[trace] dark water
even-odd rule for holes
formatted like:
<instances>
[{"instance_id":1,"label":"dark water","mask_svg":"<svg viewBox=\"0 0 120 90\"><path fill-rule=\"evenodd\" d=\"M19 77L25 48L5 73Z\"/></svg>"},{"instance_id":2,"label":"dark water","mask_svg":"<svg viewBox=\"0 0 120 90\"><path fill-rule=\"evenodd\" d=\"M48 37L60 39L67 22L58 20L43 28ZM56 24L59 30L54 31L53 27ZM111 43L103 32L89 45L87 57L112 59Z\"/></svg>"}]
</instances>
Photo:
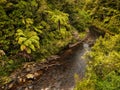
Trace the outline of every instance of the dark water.
<instances>
[{"instance_id":1,"label":"dark water","mask_svg":"<svg viewBox=\"0 0 120 90\"><path fill-rule=\"evenodd\" d=\"M59 66L55 66L47 70L39 80L35 83L34 84L34 90L73 90L73 89L75 85L75 74L79 76L78 77L81 79L83 77L84 77L86 62L87 61L83 59L83 56L89 47L88 46L84 48L83 47L79 47L76 51L75 53L74 53L65 60L64 59L64 64Z\"/></svg>"},{"instance_id":2,"label":"dark water","mask_svg":"<svg viewBox=\"0 0 120 90\"><path fill-rule=\"evenodd\" d=\"M16 84L16 87L15 85L14 89L9 89L12 90L73 90L75 86L76 81L75 77L77 74L78 78L77 79L81 80L84 76L86 68L86 62L87 62L83 57L85 53L90 51L91 44L92 45L94 44L97 37L96 36L96 35L89 33L85 39L84 38L84 42L81 43L72 48L70 48L64 52L60 54L60 59L55 62L57 62L60 64L56 64L48 68L47 68L37 80L34 80L31 82L30 83L28 82L25 83L20 85L21 84ZM38 67L38 69L42 68L38 65L37 68L33 68L36 70ZM89 48L89 44L90 46Z\"/></svg>"}]
</instances>

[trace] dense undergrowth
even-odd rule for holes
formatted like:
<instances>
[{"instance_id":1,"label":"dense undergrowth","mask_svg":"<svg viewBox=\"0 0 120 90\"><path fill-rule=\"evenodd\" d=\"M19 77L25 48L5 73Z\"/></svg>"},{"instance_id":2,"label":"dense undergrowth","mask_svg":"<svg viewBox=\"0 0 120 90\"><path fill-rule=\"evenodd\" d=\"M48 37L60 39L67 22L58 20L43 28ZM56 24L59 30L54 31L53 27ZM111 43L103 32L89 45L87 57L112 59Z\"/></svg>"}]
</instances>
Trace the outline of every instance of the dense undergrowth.
<instances>
[{"instance_id":1,"label":"dense undergrowth","mask_svg":"<svg viewBox=\"0 0 120 90\"><path fill-rule=\"evenodd\" d=\"M111 36L107 34L104 38L100 37L96 42L94 46L92 48L90 53L86 53L85 58L88 59L88 63L85 77L80 83L79 81L76 87L75 90L89 90L87 89L92 90L119 90L120 86L120 48L119 46L120 42L119 37L120 39L120 35Z\"/></svg>"},{"instance_id":2,"label":"dense undergrowth","mask_svg":"<svg viewBox=\"0 0 120 90\"><path fill-rule=\"evenodd\" d=\"M13 71L17 68L22 65L23 62L38 61L43 61L48 57L51 55L55 54L62 50L67 44L76 42L77 41L84 36L84 31L88 26L89 19L90 19L88 14L80 8L83 6L83 5L73 0L72 1L66 0L56 1L58 0L0 0L0 51L1 49L0 56L0 83L4 84L8 82L7 76Z\"/></svg>"},{"instance_id":3,"label":"dense undergrowth","mask_svg":"<svg viewBox=\"0 0 120 90\"><path fill-rule=\"evenodd\" d=\"M92 24L97 27L101 30L105 31L106 33L104 37L100 37L96 42L89 53L86 53L84 57L88 60L85 78L79 82L78 80L75 90L119 90L120 88L120 45L120 39L119 41L120 35L120 5L119 7L120 2L119 0L113 1L115 0L85 0L87 1L85 9L90 15L92 19Z\"/></svg>"},{"instance_id":4,"label":"dense undergrowth","mask_svg":"<svg viewBox=\"0 0 120 90\"><path fill-rule=\"evenodd\" d=\"M86 28L89 28L90 25L94 25L100 30L104 31L106 34L105 36L98 39L93 47L90 52L85 55L85 58L89 60L87 67L86 74L85 78L81 81L77 81L77 86L76 84L75 90L119 90L120 86L120 45L119 47L120 42L119 37L120 39L120 5L119 7L120 1L118 0L62 0L0 0L0 84L4 84L10 81L8 77L10 73L20 66L23 62L38 61L42 61L49 56L57 53L64 48L67 44L76 42L84 36Z\"/></svg>"}]
</instances>

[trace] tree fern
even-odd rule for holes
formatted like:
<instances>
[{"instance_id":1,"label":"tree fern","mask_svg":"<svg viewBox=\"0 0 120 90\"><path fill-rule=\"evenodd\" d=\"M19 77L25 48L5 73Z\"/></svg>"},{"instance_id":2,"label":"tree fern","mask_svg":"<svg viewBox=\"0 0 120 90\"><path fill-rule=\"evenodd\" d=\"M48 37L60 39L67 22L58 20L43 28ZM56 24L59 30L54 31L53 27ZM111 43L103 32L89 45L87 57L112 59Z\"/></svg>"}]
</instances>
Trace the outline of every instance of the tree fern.
<instances>
[{"instance_id":1,"label":"tree fern","mask_svg":"<svg viewBox=\"0 0 120 90\"><path fill-rule=\"evenodd\" d=\"M51 16L51 20L55 23L58 24L58 28L60 31L61 25L66 26L68 25L68 21L69 21L68 17L69 15L58 10L53 10L55 11L45 11Z\"/></svg>"}]
</instances>

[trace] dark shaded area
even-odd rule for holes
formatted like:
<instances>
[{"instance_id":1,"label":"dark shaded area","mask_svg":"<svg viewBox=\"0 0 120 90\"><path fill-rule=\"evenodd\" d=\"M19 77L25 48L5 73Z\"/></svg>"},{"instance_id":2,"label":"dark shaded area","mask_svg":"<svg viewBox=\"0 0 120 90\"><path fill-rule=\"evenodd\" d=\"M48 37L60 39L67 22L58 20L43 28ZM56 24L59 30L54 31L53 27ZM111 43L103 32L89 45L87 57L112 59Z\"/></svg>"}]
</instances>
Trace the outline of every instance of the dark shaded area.
<instances>
[{"instance_id":1,"label":"dark shaded area","mask_svg":"<svg viewBox=\"0 0 120 90\"><path fill-rule=\"evenodd\" d=\"M77 49L75 53L72 54L64 60L61 61L62 64L58 66L54 66L50 68L48 68L48 69L36 83L34 83L34 90L41 90L47 88L49 89L47 90L69 90L73 88L75 84L75 82L74 75L76 74L80 77L78 78L82 78L84 76L85 68L85 61L81 59L81 57L84 53L84 51L82 47L83 46L79 47L79 49Z\"/></svg>"}]
</instances>

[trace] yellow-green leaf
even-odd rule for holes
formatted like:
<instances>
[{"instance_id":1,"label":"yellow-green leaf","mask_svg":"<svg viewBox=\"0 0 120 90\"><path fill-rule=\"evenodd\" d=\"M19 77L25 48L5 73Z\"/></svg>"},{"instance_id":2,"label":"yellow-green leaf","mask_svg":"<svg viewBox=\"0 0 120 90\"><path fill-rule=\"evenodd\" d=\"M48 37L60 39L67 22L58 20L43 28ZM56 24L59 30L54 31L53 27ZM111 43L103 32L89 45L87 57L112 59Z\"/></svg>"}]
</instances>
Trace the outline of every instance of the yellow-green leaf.
<instances>
[{"instance_id":1,"label":"yellow-green leaf","mask_svg":"<svg viewBox=\"0 0 120 90\"><path fill-rule=\"evenodd\" d=\"M39 29L35 27L34 26L35 31L40 32L38 33L42 33L43 32Z\"/></svg>"},{"instance_id":2,"label":"yellow-green leaf","mask_svg":"<svg viewBox=\"0 0 120 90\"><path fill-rule=\"evenodd\" d=\"M30 49L33 49L31 50L35 51L35 48L33 44L29 45Z\"/></svg>"},{"instance_id":3,"label":"yellow-green leaf","mask_svg":"<svg viewBox=\"0 0 120 90\"><path fill-rule=\"evenodd\" d=\"M26 53L31 53L31 49L29 48L28 47L26 51L28 52Z\"/></svg>"},{"instance_id":4,"label":"yellow-green leaf","mask_svg":"<svg viewBox=\"0 0 120 90\"><path fill-rule=\"evenodd\" d=\"M20 37L18 41L19 44L21 44L26 40L28 39L24 37Z\"/></svg>"},{"instance_id":5,"label":"yellow-green leaf","mask_svg":"<svg viewBox=\"0 0 120 90\"><path fill-rule=\"evenodd\" d=\"M24 42L24 45L28 46L32 44L31 40L28 39L28 40Z\"/></svg>"},{"instance_id":6,"label":"yellow-green leaf","mask_svg":"<svg viewBox=\"0 0 120 90\"><path fill-rule=\"evenodd\" d=\"M21 52L22 51L26 49L26 46L25 45L21 45L20 50L21 48Z\"/></svg>"}]
</instances>

